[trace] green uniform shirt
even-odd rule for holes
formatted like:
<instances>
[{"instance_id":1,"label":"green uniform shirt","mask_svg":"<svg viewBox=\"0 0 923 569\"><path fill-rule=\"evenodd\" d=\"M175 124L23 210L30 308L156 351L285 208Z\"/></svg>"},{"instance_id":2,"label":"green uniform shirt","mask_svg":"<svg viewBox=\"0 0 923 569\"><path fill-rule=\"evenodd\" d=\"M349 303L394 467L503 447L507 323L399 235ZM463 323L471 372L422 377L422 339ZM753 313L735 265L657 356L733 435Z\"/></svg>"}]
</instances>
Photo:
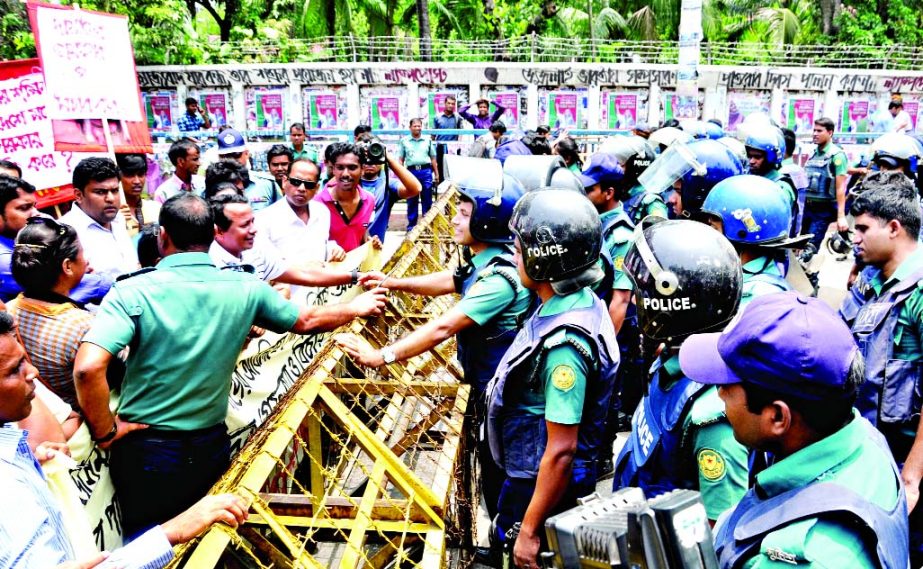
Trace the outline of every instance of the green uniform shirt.
<instances>
[{"instance_id":1,"label":"green uniform shirt","mask_svg":"<svg viewBox=\"0 0 923 569\"><path fill-rule=\"evenodd\" d=\"M781 277L782 275L776 262L766 257L759 257L750 261L742 266L743 280L742 293L739 311L750 302L760 296L767 294L781 292L778 288L770 284L764 282L754 281L753 276L760 274L767 274Z\"/></svg>"},{"instance_id":2,"label":"green uniform shirt","mask_svg":"<svg viewBox=\"0 0 923 569\"><path fill-rule=\"evenodd\" d=\"M572 332L562 330L545 339L545 343L561 343L547 352L539 377L544 386L543 393L539 393L529 390L524 390L516 404L537 415L544 415L547 421L567 425L579 424L581 420L589 370L586 361L572 345L561 342L559 335L566 335L575 340L590 353L591 348L584 338ZM550 316L563 313L569 310L592 306L595 297L588 287L564 296L555 295L539 308L539 315Z\"/></svg>"},{"instance_id":3,"label":"green uniform shirt","mask_svg":"<svg viewBox=\"0 0 923 569\"><path fill-rule=\"evenodd\" d=\"M613 263L614 277L612 288L615 290L633 290L633 285L623 269L624 258L630 246L634 231L626 226L619 226L607 237L604 246L609 253ZM600 219L603 225L611 218L615 217L623 213L623 209L621 205L615 209L600 214Z\"/></svg>"},{"instance_id":4,"label":"green uniform shirt","mask_svg":"<svg viewBox=\"0 0 923 569\"><path fill-rule=\"evenodd\" d=\"M837 146L831 142L828 142L823 149L823 150L818 147L815 152L815 156L833 154L832 165L832 170L835 177L847 175L848 164L846 154Z\"/></svg>"},{"instance_id":5,"label":"green uniform shirt","mask_svg":"<svg viewBox=\"0 0 923 569\"><path fill-rule=\"evenodd\" d=\"M268 284L246 273L216 269L206 252L170 254L157 265L157 269L116 283L104 299L89 331L82 340L99 346L114 355L131 344L118 412L122 419L168 430L192 430L210 427L225 421L232 373L247 334L253 324L279 332L290 330L300 316L298 308L285 300Z\"/></svg>"},{"instance_id":6,"label":"green uniform shirt","mask_svg":"<svg viewBox=\"0 0 923 569\"><path fill-rule=\"evenodd\" d=\"M867 427L855 411L854 419L839 431L779 461L756 476L756 490L768 498L817 482L835 482L853 490L888 511L893 508L899 496L897 480L891 469L891 456L868 438ZM788 525L767 535L761 543L759 553L744 564L744 569L763 569L791 567L791 564L771 560L780 552L794 556L798 566L804 567L837 569L846 568L878 568L877 556L862 541L853 528L835 521L809 518Z\"/></svg>"},{"instance_id":7,"label":"green uniform shirt","mask_svg":"<svg viewBox=\"0 0 923 569\"><path fill-rule=\"evenodd\" d=\"M398 156L404 159L406 165L412 166L431 165L431 159L436 157L435 143L428 137L421 137L416 139L410 136L401 139Z\"/></svg>"},{"instance_id":8,"label":"green uniform shirt","mask_svg":"<svg viewBox=\"0 0 923 569\"><path fill-rule=\"evenodd\" d=\"M792 185L782 180L782 175L778 169L770 169L765 175L764 177L772 181L776 182L778 186L782 189L790 207L794 204L797 198L795 191Z\"/></svg>"},{"instance_id":9,"label":"green uniform shirt","mask_svg":"<svg viewBox=\"0 0 923 569\"><path fill-rule=\"evenodd\" d=\"M292 147L291 149L293 154L293 161L302 160L306 159L311 161L317 164L318 153L316 149L312 147L303 146L303 150L299 152Z\"/></svg>"},{"instance_id":10,"label":"green uniform shirt","mask_svg":"<svg viewBox=\"0 0 923 569\"><path fill-rule=\"evenodd\" d=\"M902 305L894 335L894 346L893 359L912 361L923 359L923 290L918 286ZM923 247L918 246L914 253L902 262L886 282L881 281L882 275L879 271L869 282L877 298L881 295L886 287L892 286L902 279L909 277L912 273L923 267Z\"/></svg>"},{"instance_id":11,"label":"green uniform shirt","mask_svg":"<svg viewBox=\"0 0 923 569\"><path fill-rule=\"evenodd\" d=\"M687 448L696 464L699 488L708 518L715 520L726 510L737 504L746 492L748 480L748 450L734 439L732 428L726 417L723 401L718 396L717 388L711 386L696 398L683 421L684 452ZM667 375L661 379L678 378L681 374L678 355L673 355L663 365L661 372Z\"/></svg>"},{"instance_id":12,"label":"green uniform shirt","mask_svg":"<svg viewBox=\"0 0 923 569\"><path fill-rule=\"evenodd\" d=\"M663 199L650 199L650 201L642 206L643 212L642 218L653 215L654 216L661 217L665 219L668 218L668 209ZM633 197L638 194L647 191L640 184L633 187L629 192L629 196ZM650 194L656 198L660 198L655 194Z\"/></svg>"},{"instance_id":13,"label":"green uniform shirt","mask_svg":"<svg viewBox=\"0 0 923 569\"><path fill-rule=\"evenodd\" d=\"M517 270L511 267L502 267L487 271L479 277L457 304L458 308L473 321L482 326L493 320L497 321L497 326L504 330L508 330L518 326L520 317L530 307L531 293L520 284L515 290L507 278L496 272L501 270L514 277L517 283L519 282ZM508 252L501 247L492 245L473 257L472 262L477 272L493 257Z\"/></svg>"}]
</instances>

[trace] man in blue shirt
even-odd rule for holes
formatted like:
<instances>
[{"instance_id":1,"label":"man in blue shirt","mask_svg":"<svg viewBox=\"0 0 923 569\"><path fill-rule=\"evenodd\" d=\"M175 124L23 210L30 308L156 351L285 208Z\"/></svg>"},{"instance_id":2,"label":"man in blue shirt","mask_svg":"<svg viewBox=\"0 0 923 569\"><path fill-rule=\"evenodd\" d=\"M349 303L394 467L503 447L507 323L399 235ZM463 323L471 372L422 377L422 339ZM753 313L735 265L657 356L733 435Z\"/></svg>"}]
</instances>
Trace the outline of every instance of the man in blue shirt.
<instances>
[{"instance_id":1,"label":"man in blue shirt","mask_svg":"<svg viewBox=\"0 0 923 569\"><path fill-rule=\"evenodd\" d=\"M395 157L389 153L386 158L390 171L385 171L382 164L366 164L362 166L361 187L370 193L375 197L375 207L371 223L368 229L368 233L370 237L378 236L379 241L384 242L392 208L397 201L418 196L422 188L420 181ZM361 137L363 140L371 138L366 134Z\"/></svg>"},{"instance_id":2,"label":"man in blue shirt","mask_svg":"<svg viewBox=\"0 0 923 569\"><path fill-rule=\"evenodd\" d=\"M194 132L211 128L211 121L205 109L201 108L197 100L193 97L188 97L185 101L186 113L177 120L177 127L180 132Z\"/></svg>"},{"instance_id":3,"label":"man in blue shirt","mask_svg":"<svg viewBox=\"0 0 923 569\"><path fill-rule=\"evenodd\" d=\"M445 100L443 113L433 118L433 125L435 129L458 129L463 128L464 121L456 112L457 101L455 95L448 95ZM436 148L439 179L445 180L443 158L447 151L447 146L444 142L454 142L458 141L458 135L444 134L436 134L434 140L438 143Z\"/></svg>"}]
</instances>

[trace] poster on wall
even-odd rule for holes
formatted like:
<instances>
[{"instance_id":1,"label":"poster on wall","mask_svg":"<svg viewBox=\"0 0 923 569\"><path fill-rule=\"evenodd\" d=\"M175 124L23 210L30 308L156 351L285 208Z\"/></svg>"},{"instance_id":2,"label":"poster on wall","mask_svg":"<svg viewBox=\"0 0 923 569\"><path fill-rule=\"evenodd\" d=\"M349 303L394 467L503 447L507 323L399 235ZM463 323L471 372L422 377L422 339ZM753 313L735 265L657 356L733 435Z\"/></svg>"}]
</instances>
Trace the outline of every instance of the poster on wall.
<instances>
[{"instance_id":1,"label":"poster on wall","mask_svg":"<svg viewBox=\"0 0 923 569\"><path fill-rule=\"evenodd\" d=\"M813 123L816 117L817 103L814 98L803 98L793 97L788 100L785 121L786 127L800 134L813 132Z\"/></svg>"},{"instance_id":2,"label":"poster on wall","mask_svg":"<svg viewBox=\"0 0 923 569\"><path fill-rule=\"evenodd\" d=\"M839 128L840 132L845 133L862 133L869 132L870 104L868 100L862 100L850 99L843 102Z\"/></svg>"},{"instance_id":3,"label":"poster on wall","mask_svg":"<svg viewBox=\"0 0 923 569\"><path fill-rule=\"evenodd\" d=\"M214 130L229 123L228 102L227 94L223 93L201 93L198 98L201 106L205 109L209 116Z\"/></svg>"},{"instance_id":4,"label":"poster on wall","mask_svg":"<svg viewBox=\"0 0 923 569\"><path fill-rule=\"evenodd\" d=\"M903 101L903 110L908 113L911 119L912 128L911 129L912 131L916 131L919 117L919 113L920 109L919 102L915 100L907 100L906 97Z\"/></svg>"},{"instance_id":5,"label":"poster on wall","mask_svg":"<svg viewBox=\"0 0 923 569\"><path fill-rule=\"evenodd\" d=\"M335 129L338 127L338 102L336 93L320 91L307 93L308 101L307 100L308 111L306 118L310 129L324 130Z\"/></svg>"},{"instance_id":6,"label":"poster on wall","mask_svg":"<svg viewBox=\"0 0 923 569\"><path fill-rule=\"evenodd\" d=\"M726 124L726 132L732 133L736 131L738 126L746 117L752 113L759 112L764 113L768 116L770 114L771 100L771 92L752 91L746 92L741 91L739 92L728 92L727 97L727 102L728 114Z\"/></svg>"},{"instance_id":7,"label":"poster on wall","mask_svg":"<svg viewBox=\"0 0 923 569\"><path fill-rule=\"evenodd\" d=\"M256 96L256 122L257 128L275 130L279 130L284 128L284 110L283 95L280 93L258 93Z\"/></svg>"},{"instance_id":8,"label":"poster on wall","mask_svg":"<svg viewBox=\"0 0 923 569\"><path fill-rule=\"evenodd\" d=\"M447 97L454 94L453 93L445 92L432 92L427 95L426 100L427 119L428 128L435 128L434 120L438 116L443 114L445 109L445 102Z\"/></svg>"},{"instance_id":9,"label":"poster on wall","mask_svg":"<svg viewBox=\"0 0 923 569\"><path fill-rule=\"evenodd\" d=\"M155 130L170 130L174 124L170 94L152 93L150 94L145 94L145 103L148 127Z\"/></svg>"},{"instance_id":10,"label":"poster on wall","mask_svg":"<svg viewBox=\"0 0 923 569\"><path fill-rule=\"evenodd\" d=\"M496 109L495 102L505 108L504 113L498 118L509 128L518 128L520 120L520 94L516 91L499 92L490 97L491 101L489 112L492 116Z\"/></svg>"},{"instance_id":11,"label":"poster on wall","mask_svg":"<svg viewBox=\"0 0 923 569\"><path fill-rule=\"evenodd\" d=\"M639 98L637 94L615 93L608 93L607 117L607 129L627 130L633 128L637 123L639 112Z\"/></svg>"},{"instance_id":12,"label":"poster on wall","mask_svg":"<svg viewBox=\"0 0 923 569\"><path fill-rule=\"evenodd\" d=\"M383 130L396 129L400 128L401 123L400 110L400 100L396 97L373 97L370 104L371 120L370 124L374 130Z\"/></svg>"},{"instance_id":13,"label":"poster on wall","mask_svg":"<svg viewBox=\"0 0 923 569\"><path fill-rule=\"evenodd\" d=\"M578 93L574 92L550 92L548 96L547 113L549 126L553 129L578 128L580 115L579 117Z\"/></svg>"}]
</instances>

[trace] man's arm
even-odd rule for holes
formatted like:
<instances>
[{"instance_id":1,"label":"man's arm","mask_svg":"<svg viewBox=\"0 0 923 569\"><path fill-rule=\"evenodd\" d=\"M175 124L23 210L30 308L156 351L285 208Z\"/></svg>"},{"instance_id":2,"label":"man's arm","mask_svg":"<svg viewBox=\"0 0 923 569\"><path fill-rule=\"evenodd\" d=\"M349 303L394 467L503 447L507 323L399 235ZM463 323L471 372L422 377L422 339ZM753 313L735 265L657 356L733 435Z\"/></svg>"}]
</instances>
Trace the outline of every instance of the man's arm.
<instances>
[{"instance_id":1,"label":"man's arm","mask_svg":"<svg viewBox=\"0 0 923 569\"><path fill-rule=\"evenodd\" d=\"M380 287L360 295L348 303L344 304L325 306L311 306L301 307L298 318L290 330L299 334L308 334L332 330L351 321L356 317L375 316L380 314L385 305L386 298L385 294L386 290Z\"/></svg>"},{"instance_id":2,"label":"man's arm","mask_svg":"<svg viewBox=\"0 0 923 569\"><path fill-rule=\"evenodd\" d=\"M405 360L425 352L440 344L462 330L476 323L456 306L437 318L430 321L414 330L411 334L388 346L395 355L397 361ZM337 335L336 341L344 350L360 364L371 367L379 367L385 364L381 354L381 350L375 349L359 337L349 334Z\"/></svg>"},{"instance_id":3,"label":"man's arm","mask_svg":"<svg viewBox=\"0 0 923 569\"><path fill-rule=\"evenodd\" d=\"M847 180L848 182L847 170L848 166L845 153L841 152L833 158L833 162L835 178L835 187L837 210L837 231L846 231L848 228L848 223L846 217L846 206Z\"/></svg>"},{"instance_id":4,"label":"man's arm","mask_svg":"<svg viewBox=\"0 0 923 569\"><path fill-rule=\"evenodd\" d=\"M546 420L547 432L547 442L540 464L534 492L523 519L519 535L514 546L514 560L518 567L538 567L537 557L545 521L568 487L573 459L577 449L578 425L563 425Z\"/></svg>"},{"instance_id":5,"label":"man's arm","mask_svg":"<svg viewBox=\"0 0 923 569\"><path fill-rule=\"evenodd\" d=\"M384 286L391 290L397 290L425 296L439 296L456 292L454 275L452 271L445 270L430 274L403 278L388 277L380 281L369 280L369 285Z\"/></svg>"},{"instance_id":6,"label":"man's arm","mask_svg":"<svg viewBox=\"0 0 923 569\"><path fill-rule=\"evenodd\" d=\"M398 194L401 199L405 199L419 195L422 190L422 186L419 180L399 161L395 159L390 155L387 154L388 166L395 175L403 187L398 190Z\"/></svg>"},{"instance_id":7,"label":"man's arm","mask_svg":"<svg viewBox=\"0 0 923 569\"><path fill-rule=\"evenodd\" d=\"M628 307L631 301L632 290L624 290L614 289L612 292L612 298L609 305L608 310L611 319L616 333L619 332L624 322Z\"/></svg>"},{"instance_id":8,"label":"man's arm","mask_svg":"<svg viewBox=\"0 0 923 569\"><path fill-rule=\"evenodd\" d=\"M113 357L108 351L97 345L87 342L82 342L77 353L74 366L74 378L78 401L83 412L92 438L96 439L103 438L115 430L115 436L106 442L98 445L103 449L107 448L116 440L135 430L147 428L147 425L127 422L112 414L109 408L109 387L106 377L107 368Z\"/></svg>"},{"instance_id":9,"label":"man's arm","mask_svg":"<svg viewBox=\"0 0 923 569\"><path fill-rule=\"evenodd\" d=\"M199 112L203 120L203 125L204 129L211 129L211 121L206 109L199 105L198 107Z\"/></svg>"},{"instance_id":10,"label":"man's arm","mask_svg":"<svg viewBox=\"0 0 923 569\"><path fill-rule=\"evenodd\" d=\"M322 287L327 286L348 285L352 284L353 277L353 273L350 271L319 266L306 266L290 266L284 272L273 279L275 281L294 285Z\"/></svg>"},{"instance_id":11,"label":"man's arm","mask_svg":"<svg viewBox=\"0 0 923 569\"><path fill-rule=\"evenodd\" d=\"M464 119L472 124L472 125L476 125L477 117L468 112L468 111L471 106L470 104L459 109L458 114Z\"/></svg>"}]
</instances>

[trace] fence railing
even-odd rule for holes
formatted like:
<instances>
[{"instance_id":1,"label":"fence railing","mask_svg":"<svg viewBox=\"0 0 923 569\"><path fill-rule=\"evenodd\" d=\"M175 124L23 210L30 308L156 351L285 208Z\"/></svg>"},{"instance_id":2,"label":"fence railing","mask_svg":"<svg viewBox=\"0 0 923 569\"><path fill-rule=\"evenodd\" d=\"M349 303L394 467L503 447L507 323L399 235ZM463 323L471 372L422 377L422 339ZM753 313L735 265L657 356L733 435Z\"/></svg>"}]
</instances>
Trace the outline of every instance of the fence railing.
<instances>
[{"instance_id":1,"label":"fence railing","mask_svg":"<svg viewBox=\"0 0 923 569\"><path fill-rule=\"evenodd\" d=\"M302 39L289 39L264 43L254 40L202 45L211 51L219 47L215 60L250 62L401 62L426 60L446 62L588 62L654 64L671 64L677 62L679 45L677 41L641 41L548 37L532 34L500 40L457 40L435 39L424 41L414 37L371 37L337 36ZM923 69L923 48L899 45L881 46L774 45L758 43L703 43L701 47L701 64L740 65L756 64L772 66L817 67L832 67L862 69Z\"/></svg>"}]
</instances>

